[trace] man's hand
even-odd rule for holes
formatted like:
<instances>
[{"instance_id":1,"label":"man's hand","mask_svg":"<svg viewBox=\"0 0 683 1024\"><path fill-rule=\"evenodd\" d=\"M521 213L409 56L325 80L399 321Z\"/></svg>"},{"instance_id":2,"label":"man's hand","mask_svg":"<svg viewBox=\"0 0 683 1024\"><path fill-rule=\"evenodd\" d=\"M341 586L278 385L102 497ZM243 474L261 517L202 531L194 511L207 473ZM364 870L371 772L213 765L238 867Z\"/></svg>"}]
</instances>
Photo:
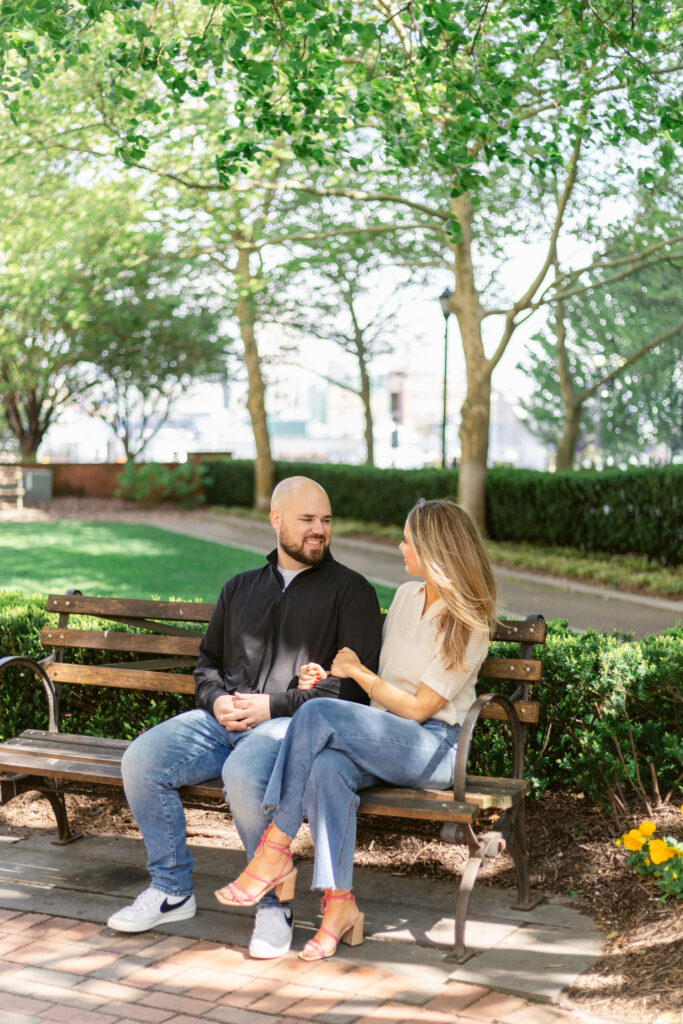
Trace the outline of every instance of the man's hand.
<instances>
[{"instance_id":1,"label":"man's hand","mask_svg":"<svg viewBox=\"0 0 683 1024\"><path fill-rule=\"evenodd\" d=\"M228 718L230 724L226 724L226 728L238 731L250 729L262 722L270 719L270 698L268 694L244 694L236 693L233 697L233 709Z\"/></svg>"},{"instance_id":2,"label":"man's hand","mask_svg":"<svg viewBox=\"0 0 683 1024\"><path fill-rule=\"evenodd\" d=\"M229 731L242 731L247 727L235 723L240 720L235 718L236 712L233 695L220 695L214 702L213 709L214 716L220 725L224 726Z\"/></svg>"}]
</instances>

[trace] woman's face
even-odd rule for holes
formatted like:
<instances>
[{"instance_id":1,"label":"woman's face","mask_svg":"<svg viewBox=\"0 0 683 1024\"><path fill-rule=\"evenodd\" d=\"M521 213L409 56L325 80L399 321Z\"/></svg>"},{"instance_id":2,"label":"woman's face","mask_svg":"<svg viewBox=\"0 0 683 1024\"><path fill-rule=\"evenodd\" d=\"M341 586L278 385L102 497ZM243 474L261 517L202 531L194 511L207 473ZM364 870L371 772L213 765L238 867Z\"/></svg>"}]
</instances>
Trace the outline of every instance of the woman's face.
<instances>
[{"instance_id":1,"label":"woman's face","mask_svg":"<svg viewBox=\"0 0 683 1024\"><path fill-rule=\"evenodd\" d=\"M399 547L404 559L406 574L424 578L425 574L419 562L413 547L408 527L406 522L404 529L404 535Z\"/></svg>"}]
</instances>

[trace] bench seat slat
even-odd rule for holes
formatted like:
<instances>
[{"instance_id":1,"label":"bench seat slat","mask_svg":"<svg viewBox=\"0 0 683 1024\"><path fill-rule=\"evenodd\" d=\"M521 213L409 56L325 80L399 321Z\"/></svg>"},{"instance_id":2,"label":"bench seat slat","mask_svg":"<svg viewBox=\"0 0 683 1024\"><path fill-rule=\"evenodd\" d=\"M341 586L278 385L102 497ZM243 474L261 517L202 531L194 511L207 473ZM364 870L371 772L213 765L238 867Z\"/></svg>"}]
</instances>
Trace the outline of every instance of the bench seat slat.
<instances>
[{"instance_id":1,"label":"bench seat slat","mask_svg":"<svg viewBox=\"0 0 683 1024\"><path fill-rule=\"evenodd\" d=\"M82 630L62 628L44 627L41 632L41 640L43 644L59 648L69 647L101 650L176 655L197 656L202 635L198 633L195 637L183 637L125 633L111 630Z\"/></svg>"},{"instance_id":2,"label":"bench seat slat","mask_svg":"<svg viewBox=\"0 0 683 1024\"><path fill-rule=\"evenodd\" d=\"M183 621L201 623L208 623L215 606L214 604L200 603L91 597L71 594L67 595L49 595L47 599L47 611L71 614L83 614L106 617L110 615L123 616L139 619L149 618L171 621Z\"/></svg>"},{"instance_id":3,"label":"bench seat slat","mask_svg":"<svg viewBox=\"0 0 683 1024\"><path fill-rule=\"evenodd\" d=\"M408 796L407 794L415 791L378 787L361 790L359 811L371 814L440 821L471 822L477 817L478 807L472 804L454 802L451 793L449 799L445 799L449 793L442 793L442 800L421 794L417 796Z\"/></svg>"},{"instance_id":4,"label":"bench seat slat","mask_svg":"<svg viewBox=\"0 0 683 1024\"><path fill-rule=\"evenodd\" d=\"M79 746L88 747L96 747L100 746L104 748L120 749L122 754L131 741L121 739L75 734L52 732L45 730L29 729L22 732L17 738L22 741L41 740L49 741L57 747L62 746L71 746L75 748Z\"/></svg>"},{"instance_id":5,"label":"bench seat slat","mask_svg":"<svg viewBox=\"0 0 683 1024\"><path fill-rule=\"evenodd\" d=\"M37 754L29 754L19 751L14 753L10 745L0 746L3 771L25 772L45 777L95 782L122 786L120 762L115 764L87 762L69 759L69 752L65 750L65 756L61 758L42 757Z\"/></svg>"},{"instance_id":6,"label":"bench seat slat","mask_svg":"<svg viewBox=\"0 0 683 1024\"><path fill-rule=\"evenodd\" d=\"M34 758L76 761L91 764L107 764L120 766L123 750L108 750L104 747L100 746L83 747L74 745L62 746L38 739L32 740L28 739L24 740L17 738L0 745L0 755L4 764L15 758L26 756Z\"/></svg>"},{"instance_id":7,"label":"bench seat slat","mask_svg":"<svg viewBox=\"0 0 683 1024\"><path fill-rule=\"evenodd\" d=\"M194 694L195 689L194 679L192 675L148 671L120 666L112 667L77 665L56 662L47 667L48 674L55 682L95 685L159 692L169 692L181 694Z\"/></svg>"}]
</instances>

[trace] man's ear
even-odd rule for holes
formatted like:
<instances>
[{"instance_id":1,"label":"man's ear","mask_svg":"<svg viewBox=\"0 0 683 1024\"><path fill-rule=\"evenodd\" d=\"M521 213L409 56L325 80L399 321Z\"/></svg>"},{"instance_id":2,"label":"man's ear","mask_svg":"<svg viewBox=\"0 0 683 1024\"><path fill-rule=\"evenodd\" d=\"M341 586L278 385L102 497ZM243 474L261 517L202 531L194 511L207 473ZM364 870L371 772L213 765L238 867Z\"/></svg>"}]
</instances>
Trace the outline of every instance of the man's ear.
<instances>
[{"instance_id":1,"label":"man's ear","mask_svg":"<svg viewBox=\"0 0 683 1024\"><path fill-rule=\"evenodd\" d=\"M272 509L269 516L271 525L276 531L276 533L279 528L281 519L280 511L276 509Z\"/></svg>"}]
</instances>

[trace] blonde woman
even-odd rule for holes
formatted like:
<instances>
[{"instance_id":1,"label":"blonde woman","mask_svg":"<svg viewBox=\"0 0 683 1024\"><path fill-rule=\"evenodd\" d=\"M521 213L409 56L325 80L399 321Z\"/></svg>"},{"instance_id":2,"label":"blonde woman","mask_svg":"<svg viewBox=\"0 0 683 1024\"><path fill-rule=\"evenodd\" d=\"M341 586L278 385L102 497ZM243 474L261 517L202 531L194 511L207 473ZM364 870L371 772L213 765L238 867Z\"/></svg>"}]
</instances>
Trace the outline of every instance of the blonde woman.
<instances>
[{"instance_id":1,"label":"blonde woman","mask_svg":"<svg viewBox=\"0 0 683 1024\"><path fill-rule=\"evenodd\" d=\"M477 674L487 653L490 626L495 617L495 581L479 535L467 512L450 500L421 501L409 513L400 547L408 574L424 578L424 583L408 582L398 589L386 619L378 675L363 666L354 652L345 647L335 656L329 675L354 678L370 698L371 707L325 698L307 702L294 716L282 744L262 805L271 821L252 860L237 880L215 893L227 905L250 906L272 890L283 899L292 898L296 876L289 845L304 819L308 819L315 844L313 888L326 890L321 903L323 918L318 932L299 956L306 960L324 959L335 953L339 940L354 945L362 941L363 916L358 910L351 890L359 790L383 781L402 786L446 788L452 783L458 734L467 709L474 699ZM320 665L306 665L301 670L300 685L307 686L328 675Z\"/></svg>"}]
</instances>

